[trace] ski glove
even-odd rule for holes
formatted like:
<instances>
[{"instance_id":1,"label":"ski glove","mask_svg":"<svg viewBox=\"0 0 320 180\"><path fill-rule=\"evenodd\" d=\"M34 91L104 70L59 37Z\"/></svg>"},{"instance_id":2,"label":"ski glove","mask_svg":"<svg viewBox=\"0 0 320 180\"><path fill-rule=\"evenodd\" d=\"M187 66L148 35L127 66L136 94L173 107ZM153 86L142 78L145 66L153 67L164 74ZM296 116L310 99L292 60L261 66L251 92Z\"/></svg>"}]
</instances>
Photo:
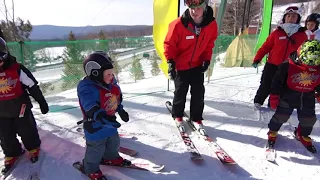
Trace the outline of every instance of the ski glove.
<instances>
[{"instance_id":1,"label":"ski glove","mask_svg":"<svg viewBox=\"0 0 320 180\"><path fill-rule=\"evenodd\" d=\"M260 63L261 60L256 60L252 63L252 67L257 68L259 63Z\"/></svg>"},{"instance_id":2,"label":"ski glove","mask_svg":"<svg viewBox=\"0 0 320 180\"><path fill-rule=\"evenodd\" d=\"M42 114L47 114L49 110L49 108L47 103L45 100L41 102L39 102L40 109Z\"/></svg>"},{"instance_id":3,"label":"ski glove","mask_svg":"<svg viewBox=\"0 0 320 180\"><path fill-rule=\"evenodd\" d=\"M109 126L109 124L116 128L118 128L122 125L120 123L116 121L116 116L111 116L107 115L105 111L101 111L96 115L96 119L95 120L99 121L101 124L106 125L108 124Z\"/></svg>"},{"instance_id":4,"label":"ski glove","mask_svg":"<svg viewBox=\"0 0 320 180\"><path fill-rule=\"evenodd\" d=\"M203 62L202 69L202 73L205 73L207 71L210 64L210 62L211 61L207 60Z\"/></svg>"},{"instance_id":5,"label":"ski glove","mask_svg":"<svg viewBox=\"0 0 320 180\"><path fill-rule=\"evenodd\" d=\"M118 113L121 118L124 122L128 122L129 120L129 114L123 109L122 109L118 111Z\"/></svg>"},{"instance_id":6,"label":"ski glove","mask_svg":"<svg viewBox=\"0 0 320 180\"><path fill-rule=\"evenodd\" d=\"M175 67L176 69L175 65L176 65L174 61L173 60L169 60L167 61L168 65L168 74L170 79L173 80L176 78L176 70Z\"/></svg>"},{"instance_id":7,"label":"ski glove","mask_svg":"<svg viewBox=\"0 0 320 180\"><path fill-rule=\"evenodd\" d=\"M274 110L276 110L279 104L280 99L279 95L271 94L270 95L269 99L270 101L270 108Z\"/></svg>"}]
</instances>

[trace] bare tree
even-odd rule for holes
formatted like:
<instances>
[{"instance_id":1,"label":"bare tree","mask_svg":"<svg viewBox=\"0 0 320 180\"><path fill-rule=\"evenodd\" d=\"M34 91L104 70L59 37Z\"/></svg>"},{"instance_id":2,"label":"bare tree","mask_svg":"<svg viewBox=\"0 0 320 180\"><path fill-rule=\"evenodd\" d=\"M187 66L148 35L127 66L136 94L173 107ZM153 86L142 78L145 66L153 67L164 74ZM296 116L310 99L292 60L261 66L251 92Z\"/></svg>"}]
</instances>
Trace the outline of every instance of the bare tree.
<instances>
[{"instance_id":1,"label":"bare tree","mask_svg":"<svg viewBox=\"0 0 320 180\"><path fill-rule=\"evenodd\" d=\"M14 10L15 12L14 0L11 0L12 8L12 12L10 13L8 9L7 2L6 0L3 0L3 3L5 12L4 14L6 19L1 21L0 27L5 38L6 37L7 42L8 41L24 41L29 39L30 34L32 30L32 26L30 22L29 21L25 21L18 17L16 20L15 14Z\"/></svg>"}]
</instances>

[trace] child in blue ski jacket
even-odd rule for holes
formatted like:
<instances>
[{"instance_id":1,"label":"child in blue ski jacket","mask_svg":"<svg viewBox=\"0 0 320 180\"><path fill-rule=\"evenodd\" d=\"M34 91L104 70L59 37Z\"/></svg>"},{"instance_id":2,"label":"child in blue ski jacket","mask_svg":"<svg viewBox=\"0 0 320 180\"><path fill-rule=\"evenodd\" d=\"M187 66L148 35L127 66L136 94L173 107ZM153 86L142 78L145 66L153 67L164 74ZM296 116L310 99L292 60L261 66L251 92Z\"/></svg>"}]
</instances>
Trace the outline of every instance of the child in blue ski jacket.
<instances>
[{"instance_id":1,"label":"child in blue ski jacket","mask_svg":"<svg viewBox=\"0 0 320 180\"><path fill-rule=\"evenodd\" d=\"M84 173L88 175L92 179L105 179L105 178L99 168L99 164L106 164L130 166L131 162L121 157L118 152L119 151L120 141L119 135L117 130L121 125L116 119L115 113L118 112L119 115L124 122L129 122L129 114L123 109L122 102L122 95L120 87L118 86L113 74L113 63L110 57L103 52L95 52L87 56L83 64L86 77L78 83L77 92L80 106L84 116L84 130L86 141L86 150L83 162Z\"/></svg>"}]
</instances>

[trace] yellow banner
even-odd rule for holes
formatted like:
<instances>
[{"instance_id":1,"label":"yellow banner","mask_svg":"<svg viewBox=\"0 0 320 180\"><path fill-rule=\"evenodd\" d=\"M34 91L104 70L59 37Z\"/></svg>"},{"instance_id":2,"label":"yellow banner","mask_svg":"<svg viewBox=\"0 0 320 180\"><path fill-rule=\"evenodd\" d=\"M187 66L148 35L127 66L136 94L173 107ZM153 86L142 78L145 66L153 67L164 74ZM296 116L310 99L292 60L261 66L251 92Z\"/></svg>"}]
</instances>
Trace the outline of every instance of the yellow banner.
<instances>
[{"instance_id":1,"label":"yellow banner","mask_svg":"<svg viewBox=\"0 0 320 180\"><path fill-rule=\"evenodd\" d=\"M168 72L167 74L168 68L167 61L164 55L164 42L168 29L168 27L169 23L178 17L179 0L154 0L153 9L154 18L153 31L153 37L155 49L162 60L162 62L160 65L161 70L162 70L167 77L168 77Z\"/></svg>"}]
</instances>

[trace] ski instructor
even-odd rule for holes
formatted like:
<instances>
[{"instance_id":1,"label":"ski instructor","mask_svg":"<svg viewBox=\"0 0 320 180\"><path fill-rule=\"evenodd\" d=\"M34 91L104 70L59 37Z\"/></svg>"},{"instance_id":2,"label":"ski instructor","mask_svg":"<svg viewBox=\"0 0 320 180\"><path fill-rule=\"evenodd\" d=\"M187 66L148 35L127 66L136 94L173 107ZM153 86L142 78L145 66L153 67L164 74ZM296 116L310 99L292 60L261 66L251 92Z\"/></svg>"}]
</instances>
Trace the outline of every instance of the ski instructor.
<instances>
[{"instance_id":1,"label":"ski instructor","mask_svg":"<svg viewBox=\"0 0 320 180\"><path fill-rule=\"evenodd\" d=\"M217 24L213 15L213 9L208 4L207 0L185 0L184 2L189 8L184 12L182 16L176 19L169 24L169 28L164 43L164 54L167 60L168 66L169 67L168 72L170 79L174 81L175 87L172 111L172 116L178 124L182 125L182 119L186 101L186 97L190 84L191 88L190 91L191 95L190 112L190 120L198 131L203 130L204 131L202 122L203 118L202 116L204 107L204 97L205 89L203 84L204 82L204 74L207 70L210 64L214 43L217 38L218 32Z\"/></svg>"}]
</instances>

